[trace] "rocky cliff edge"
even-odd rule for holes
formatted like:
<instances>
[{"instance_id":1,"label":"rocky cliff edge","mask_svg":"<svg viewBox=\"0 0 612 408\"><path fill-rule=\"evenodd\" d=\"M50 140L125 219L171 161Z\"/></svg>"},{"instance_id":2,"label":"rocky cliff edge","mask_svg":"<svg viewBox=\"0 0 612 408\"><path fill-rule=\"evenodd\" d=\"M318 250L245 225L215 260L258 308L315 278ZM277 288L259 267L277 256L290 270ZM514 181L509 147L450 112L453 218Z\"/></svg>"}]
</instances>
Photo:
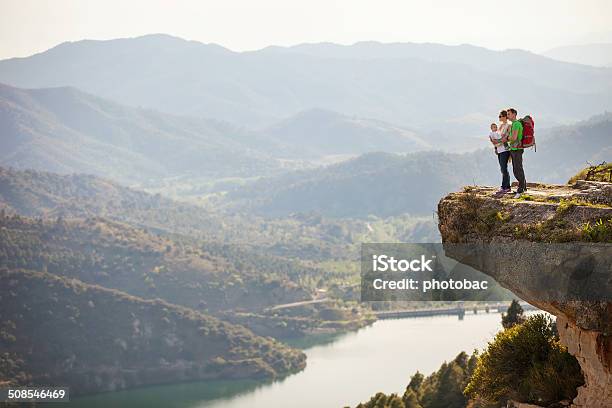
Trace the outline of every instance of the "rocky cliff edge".
<instances>
[{"instance_id":1,"label":"rocky cliff edge","mask_svg":"<svg viewBox=\"0 0 612 408\"><path fill-rule=\"evenodd\" d=\"M578 395L573 402L572 407L604 408L612 406L612 277L611 255L612 241L612 183L578 180L566 185L529 184L527 193L517 200L510 195L497 197L493 187L466 187L463 191L449 194L440 201L438 207L439 229L448 255L472 266L495 279L501 284L528 302L555 315L561 340L580 363L585 379L585 385L578 390ZM467 257L455 248L461 246L456 244L474 244L489 248L490 256ZM577 294L568 289L576 287L577 282L583 291ZM597 296L588 296L596 292Z\"/></svg>"}]
</instances>

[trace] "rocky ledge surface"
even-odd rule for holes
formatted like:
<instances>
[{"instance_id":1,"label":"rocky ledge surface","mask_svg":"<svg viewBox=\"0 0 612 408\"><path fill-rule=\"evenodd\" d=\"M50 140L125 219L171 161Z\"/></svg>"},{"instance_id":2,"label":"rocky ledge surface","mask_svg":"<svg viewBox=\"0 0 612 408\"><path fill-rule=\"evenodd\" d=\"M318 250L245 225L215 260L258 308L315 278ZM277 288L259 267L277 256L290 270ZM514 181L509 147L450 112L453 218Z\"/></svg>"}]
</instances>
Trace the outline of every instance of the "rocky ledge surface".
<instances>
[{"instance_id":1,"label":"rocky ledge surface","mask_svg":"<svg viewBox=\"0 0 612 408\"><path fill-rule=\"evenodd\" d=\"M448 255L472 266L490 276L528 302L556 316L560 338L580 363L585 379L585 385L578 390L578 395L572 403L573 407L603 408L612 406L612 296L609 289L612 282L612 256L608 256L612 247L612 183L579 180L570 185L529 184L527 193L517 200L510 195L495 196L495 187L466 187L463 191L450 194L441 200L438 207L439 229ZM466 256L454 244L476 244L492 252L494 256ZM562 293L564 288L570 288L578 282L584 290L576 298L576 293ZM588 294L599 291L597 295L589 299Z\"/></svg>"}]
</instances>

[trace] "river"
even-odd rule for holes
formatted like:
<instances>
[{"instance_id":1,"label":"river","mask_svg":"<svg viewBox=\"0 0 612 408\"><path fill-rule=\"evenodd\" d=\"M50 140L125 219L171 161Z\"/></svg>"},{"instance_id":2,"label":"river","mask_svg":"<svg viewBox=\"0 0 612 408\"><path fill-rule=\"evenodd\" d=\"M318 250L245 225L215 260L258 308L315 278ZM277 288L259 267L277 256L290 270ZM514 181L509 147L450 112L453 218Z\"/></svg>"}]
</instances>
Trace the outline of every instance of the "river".
<instances>
[{"instance_id":1,"label":"river","mask_svg":"<svg viewBox=\"0 0 612 408\"><path fill-rule=\"evenodd\" d=\"M496 313L475 315L467 314L462 321L455 316L444 316L381 320L356 332L339 335L321 344L303 346L307 357L307 369L282 380L264 384L253 381L214 381L150 387L133 390L101 394L74 399L68 406L88 408L128 407L133 408L274 408L279 407L306 408L339 408L365 401L378 391L403 393L411 375L418 370L427 375L438 369L442 362L451 360L461 351L472 352L475 348L482 349L501 328L501 315Z\"/></svg>"}]
</instances>

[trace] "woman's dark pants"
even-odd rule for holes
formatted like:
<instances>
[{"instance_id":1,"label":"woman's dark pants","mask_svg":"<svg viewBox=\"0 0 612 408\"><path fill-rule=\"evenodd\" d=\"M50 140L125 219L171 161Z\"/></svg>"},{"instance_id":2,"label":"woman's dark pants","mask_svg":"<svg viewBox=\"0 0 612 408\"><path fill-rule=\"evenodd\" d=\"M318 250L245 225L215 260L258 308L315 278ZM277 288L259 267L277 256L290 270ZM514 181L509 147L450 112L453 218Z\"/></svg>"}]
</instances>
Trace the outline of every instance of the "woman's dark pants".
<instances>
[{"instance_id":1,"label":"woman's dark pants","mask_svg":"<svg viewBox=\"0 0 612 408\"><path fill-rule=\"evenodd\" d=\"M502 182L501 189L510 189L510 177L508 169L508 165L509 159L511 154L510 151L505 151L498 154L498 159L502 176Z\"/></svg>"}]
</instances>

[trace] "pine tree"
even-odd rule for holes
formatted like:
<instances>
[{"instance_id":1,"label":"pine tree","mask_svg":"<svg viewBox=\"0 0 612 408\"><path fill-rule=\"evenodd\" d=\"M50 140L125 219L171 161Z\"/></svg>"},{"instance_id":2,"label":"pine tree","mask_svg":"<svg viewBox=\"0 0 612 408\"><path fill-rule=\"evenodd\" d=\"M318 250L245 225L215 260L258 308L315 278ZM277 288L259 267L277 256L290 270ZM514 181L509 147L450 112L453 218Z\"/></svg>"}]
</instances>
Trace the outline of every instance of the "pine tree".
<instances>
[{"instance_id":1,"label":"pine tree","mask_svg":"<svg viewBox=\"0 0 612 408\"><path fill-rule=\"evenodd\" d=\"M520 305L518 301L514 299L508 309L506 314L502 314L502 326L506 329L510 328L525 321L524 312L523 308Z\"/></svg>"},{"instance_id":2,"label":"pine tree","mask_svg":"<svg viewBox=\"0 0 612 408\"><path fill-rule=\"evenodd\" d=\"M422 408L422 407L419 402L416 393L410 388L408 388L404 394L403 398L403 401L405 408Z\"/></svg>"}]
</instances>

